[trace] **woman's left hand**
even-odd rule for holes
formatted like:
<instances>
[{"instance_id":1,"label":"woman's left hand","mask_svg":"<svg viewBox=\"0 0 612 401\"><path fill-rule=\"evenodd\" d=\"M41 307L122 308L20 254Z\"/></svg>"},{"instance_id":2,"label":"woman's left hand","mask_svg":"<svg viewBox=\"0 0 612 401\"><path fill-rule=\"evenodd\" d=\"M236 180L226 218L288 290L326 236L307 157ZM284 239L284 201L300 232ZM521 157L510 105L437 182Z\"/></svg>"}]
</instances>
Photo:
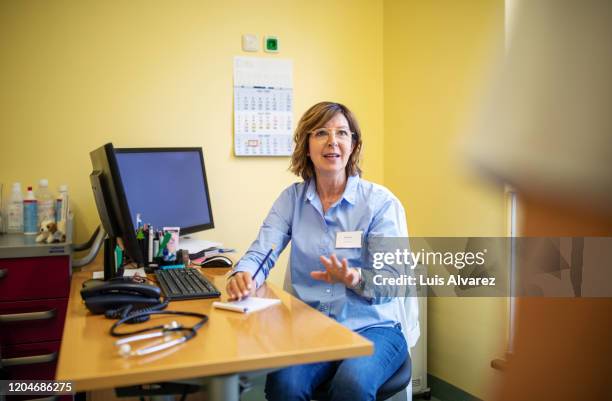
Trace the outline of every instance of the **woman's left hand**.
<instances>
[{"instance_id":1,"label":"woman's left hand","mask_svg":"<svg viewBox=\"0 0 612 401\"><path fill-rule=\"evenodd\" d=\"M309 273L313 279L324 281L330 283L342 283L349 288L353 288L358 284L360 277L359 273L356 269L348 267L348 262L346 258L343 258L341 262L338 259L335 254L332 254L330 258L324 256L320 256L320 260L326 270L324 271L316 271Z\"/></svg>"}]
</instances>

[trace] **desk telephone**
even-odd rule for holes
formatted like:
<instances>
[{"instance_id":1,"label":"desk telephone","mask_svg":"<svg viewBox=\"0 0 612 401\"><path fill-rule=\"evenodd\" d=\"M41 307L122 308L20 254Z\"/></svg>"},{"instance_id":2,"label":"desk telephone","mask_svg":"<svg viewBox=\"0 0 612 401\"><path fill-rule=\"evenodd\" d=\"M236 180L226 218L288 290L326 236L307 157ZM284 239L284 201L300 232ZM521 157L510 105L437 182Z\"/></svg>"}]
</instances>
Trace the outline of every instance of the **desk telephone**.
<instances>
[{"instance_id":1,"label":"desk telephone","mask_svg":"<svg viewBox=\"0 0 612 401\"><path fill-rule=\"evenodd\" d=\"M84 287L81 291L81 296L84 301L87 308L94 314L101 314L110 309L116 309L127 305L131 305L135 308L147 308L161 304L160 296L161 292L157 286L141 283L137 283L131 280L119 279L106 282L99 280L91 280L85 283Z\"/></svg>"}]
</instances>

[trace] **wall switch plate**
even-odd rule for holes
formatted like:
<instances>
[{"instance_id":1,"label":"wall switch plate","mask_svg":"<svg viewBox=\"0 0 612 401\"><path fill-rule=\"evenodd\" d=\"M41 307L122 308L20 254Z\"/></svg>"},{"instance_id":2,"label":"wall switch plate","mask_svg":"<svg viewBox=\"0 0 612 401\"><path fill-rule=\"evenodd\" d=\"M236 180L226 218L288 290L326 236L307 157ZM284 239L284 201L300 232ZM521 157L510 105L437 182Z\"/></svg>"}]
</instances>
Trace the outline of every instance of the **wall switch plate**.
<instances>
[{"instance_id":1,"label":"wall switch plate","mask_svg":"<svg viewBox=\"0 0 612 401\"><path fill-rule=\"evenodd\" d=\"M242 50L244 51L255 52L259 50L259 46L258 39L257 35L251 34L243 34L242 37Z\"/></svg>"},{"instance_id":2,"label":"wall switch plate","mask_svg":"<svg viewBox=\"0 0 612 401\"><path fill-rule=\"evenodd\" d=\"M277 53L279 50L279 41L278 37L274 36L264 36L264 49L266 52Z\"/></svg>"}]
</instances>

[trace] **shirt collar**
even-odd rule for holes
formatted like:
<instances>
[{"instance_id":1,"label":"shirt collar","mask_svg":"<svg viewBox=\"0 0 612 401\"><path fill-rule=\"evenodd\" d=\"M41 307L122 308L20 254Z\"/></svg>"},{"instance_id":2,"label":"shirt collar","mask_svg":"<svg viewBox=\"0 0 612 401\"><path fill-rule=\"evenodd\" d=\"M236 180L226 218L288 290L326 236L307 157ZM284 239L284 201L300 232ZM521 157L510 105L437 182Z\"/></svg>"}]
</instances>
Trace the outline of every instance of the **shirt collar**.
<instances>
[{"instance_id":1,"label":"shirt collar","mask_svg":"<svg viewBox=\"0 0 612 401\"><path fill-rule=\"evenodd\" d=\"M342 198L346 200L350 203L354 205L356 201L357 190L360 178L358 174L353 176L349 176L347 182ZM313 199L318 196L316 192L316 183L314 178L311 178L307 185L306 196L306 200L312 202Z\"/></svg>"},{"instance_id":2,"label":"shirt collar","mask_svg":"<svg viewBox=\"0 0 612 401\"><path fill-rule=\"evenodd\" d=\"M306 200L311 202L312 204L312 200L316 197L316 183L314 177L313 177L311 178L310 178L307 184L306 196Z\"/></svg>"},{"instance_id":3,"label":"shirt collar","mask_svg":"<svg viewBox=\"0 0 612 401\"><path fill-rule=\"evenodd\" d=\"M359 175L352 175L354 176L349 176L346 187L343 196L344 200L345 199L350 203L354 205L356 202L357 190L360 178Z\"/></svg>"}]
</instances>

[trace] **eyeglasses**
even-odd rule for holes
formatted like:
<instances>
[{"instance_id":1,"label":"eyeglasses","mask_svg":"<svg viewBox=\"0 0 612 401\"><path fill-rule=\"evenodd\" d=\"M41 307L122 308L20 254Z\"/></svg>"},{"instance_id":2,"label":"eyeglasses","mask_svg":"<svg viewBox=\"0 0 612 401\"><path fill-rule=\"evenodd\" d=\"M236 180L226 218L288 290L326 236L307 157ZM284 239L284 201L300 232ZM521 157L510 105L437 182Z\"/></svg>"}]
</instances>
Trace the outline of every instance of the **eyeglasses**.
<instances>
[{"instance_id":1,"label":"eyeglasses","mask_svg":"<svg viewBox=\"0 0 612 401\"><path fill-rule=\"evenodd\" d=\"M310 132L313 138L319 141L324 142L328 141L333 132L338 141L346 142L350 142L353 138L355 134L348 130L344 128L340 128L335 130L327 128L320 128Z\"/></svg>"}]
</instances>

